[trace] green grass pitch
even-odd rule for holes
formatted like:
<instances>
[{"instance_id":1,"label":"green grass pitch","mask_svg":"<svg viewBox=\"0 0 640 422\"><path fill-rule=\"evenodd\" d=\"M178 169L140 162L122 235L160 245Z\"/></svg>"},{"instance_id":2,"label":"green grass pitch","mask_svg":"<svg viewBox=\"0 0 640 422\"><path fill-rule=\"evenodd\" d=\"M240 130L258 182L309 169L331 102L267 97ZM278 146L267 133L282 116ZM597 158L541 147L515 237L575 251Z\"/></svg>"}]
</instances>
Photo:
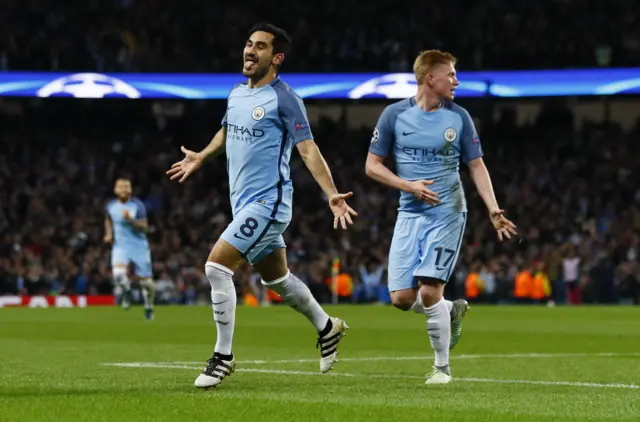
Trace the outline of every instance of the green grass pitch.
<instances>
[{"instance_id":1,"label":"green grass pitch","mask_svg":"<svg viewBox=\"0 0 640 422\"><path fill-rule=\"evenodd\" d=\"M340 360L330 374L319 375L315 332L302 316L285 307L238 308L234 351L238 362L237 372L217 389L199 390L192 385L211 353L215 339L215 327L208 307L158 307L155 322L145 322L141 309L96 308L76 309L0 309L0 421L224 421L423 421L640 421L640 307L473 307L465 320L462 338L450 361L455 382L444 386L424 386L424 377L433 362L423 317L382 306L343 306L326 308L333 315L345 318L351 328L340 349Z\"/></svg>"}]
</instances>

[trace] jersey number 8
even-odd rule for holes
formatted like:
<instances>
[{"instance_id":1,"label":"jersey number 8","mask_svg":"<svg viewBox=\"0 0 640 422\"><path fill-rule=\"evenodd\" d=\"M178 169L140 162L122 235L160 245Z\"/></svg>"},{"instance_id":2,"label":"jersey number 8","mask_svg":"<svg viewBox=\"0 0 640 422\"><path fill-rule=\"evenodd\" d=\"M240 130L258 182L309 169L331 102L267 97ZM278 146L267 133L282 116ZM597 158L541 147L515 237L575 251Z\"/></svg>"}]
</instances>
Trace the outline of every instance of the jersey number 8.
<instances>
[{"instance_id":1,"label":"jersey number 8","mask_svg":"<svg viewBox=\"0 0 640 422\"><path fill-rule=\"evenodd\" d=\"M249 217L245 220L245 223L240 226L240 231L244 236L251 237L253 236L259 224L257 220L255 218Z\"/></svg>"}]
</instances>

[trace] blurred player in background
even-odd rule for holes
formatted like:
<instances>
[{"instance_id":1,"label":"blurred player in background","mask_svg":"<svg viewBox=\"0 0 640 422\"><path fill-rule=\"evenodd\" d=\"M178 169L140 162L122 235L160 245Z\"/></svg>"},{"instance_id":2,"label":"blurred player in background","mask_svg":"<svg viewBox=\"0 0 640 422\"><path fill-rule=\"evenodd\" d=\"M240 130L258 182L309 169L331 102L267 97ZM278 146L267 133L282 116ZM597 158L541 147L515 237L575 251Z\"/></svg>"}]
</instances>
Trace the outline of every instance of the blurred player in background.
<instances>
[{"instance_id":1,"label":"blurred player in background","mask_svg":"<svg viewBox=\"0 0 640 422\"><path fill-rule=\"evenodd\" d=\"M452 378L449 366L449 350L456 346L460 338L462 320L468 309L468 303L461 299L454 302L444 300L443 292L454 268L460 249L466 222L467 205L459 173L460 160L467 164L472 178L488 210L489 216L500 241L515 233L515 225L505 218L497 203L488 171L484 163L480 141L469 113L452 102L458 84L455 68L456 59L450 54L435 50L421 52L413 65L418 85L417 95L390 105L383 111L374 130L366 164L366 174L373 179L401 191L399 211L389 255L388 282L392 303L404 311L412 310L427 317L427 329L435 355L434 369L427 377L426 384L440 384L450 382ZM398 175L390 171L382 162L390 155L394 155Z\"/></svg>"},{"instance_id":2,"label":"blurred player in background","mask_svg":"<svg viewBox=\"0 0 640 422\"><path fill-rule=\"evenodd\" d=\"M132 197L132 188L131 181L126 178L120 178L115 181L114 191L116 198L108 203L106 210L104 242L112 244L111 261L113 278L116 286L116 294L120 294L121 305L126 309L130 307L131 299L131 280L139 282L142 292L145 310L145 317L149 320L153 319L155 292L155 285L152 278L151 254L147 238L148 226L146 209L144 205L139 199Z\"/></svg>"},{"instance_id":3,"label":"blurred player in background","mask_svg":"<svg viewBox=\"0 0 640 422\"><path fill-rule=\"evenodd\" d=\"M232 277L236 269L246 260L261 274L263 284L279 294L283 301L305 316L316 327L321 355L319 368L323 373L329 371L336 360L338 344L348 327L341 319L328 316L315 299L306 285L289 271L285 251L286 247L282 235L292 218L292 186L289 163L293 147L295 146L312 175L327 196L330 209L334 215L334 229L352 222L351 215L357 215L345 202L353 193L340 194L335 187L331 173L313 138L302 99L277 76L290 46L290 39L284 31L270 24L259 24L250 31L243 53L243 74L249 82L236 85L229 95L227 109L221 128L207 147L198 153L182 148L186 158L174 164L167 174L182 182L201 166L205 160L226 150L233 220L211 250L205 270L212 287L212 305L218 334L213 356L208 361L205 369L195 382L196 387L213 387L220 383L234 371L236 364L231 348L235 322L236 293Z\"/></svg>"}]
</instances>

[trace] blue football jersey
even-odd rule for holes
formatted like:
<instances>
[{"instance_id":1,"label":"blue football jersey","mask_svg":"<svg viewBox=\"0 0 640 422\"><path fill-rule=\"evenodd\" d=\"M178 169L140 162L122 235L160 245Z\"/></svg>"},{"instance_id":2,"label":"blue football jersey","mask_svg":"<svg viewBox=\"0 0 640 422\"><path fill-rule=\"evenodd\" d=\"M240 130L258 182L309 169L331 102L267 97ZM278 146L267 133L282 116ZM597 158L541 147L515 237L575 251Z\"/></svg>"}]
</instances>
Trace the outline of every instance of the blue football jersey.
<instances>
[{"instance_id":1,"label":"blue football jersey","mask_svg":"<svg viewBox=\"0 0 640 422\"><path fill-rule=\"evenodd\" d=\"M437 111L425 112L416 103L414 98L409 98L387 106L382 113L374 130L369 150L373 154L383 157L393 154L398 176L408 181L422 180L433 180L434 184L427 187L440 195L440 204L433 206L420 200L410 193L401 192L400 198L399 215L451 213L467 212L467 205L459 173L460 161L467 163L472 160L483 156L481 144L471 117L465 109L452 102L445 102Z\"/></svg>"},{"instance_id":2,"label":"blue football jersey","mask_svg":"<svg viewBox=\"0 0 640 422\"><path fill-rule=\"evenodd\" d=\"M138 220L147 218L146 208L142 202L136 198L130 198L127 202L123 203L117 200L113 200L109 202L106 208L107 213L112 223L113 237L113 248L135 251L148 250L149 246L146 234L133 228L131 224L124 219L122 211L127 210L129 214L134 220Z\"/></svg>"},{"instance_id":3,"label":"blue football jersey","mask_svg":"<svg viewBox=\"0 0 640 422\"><path fill-rule=\"evenodd\" d=\"M226 150L232 212L234 216L249 204L256 203L262 205L255 208L264 212L264 216L276 221L287 222L292 219L292 204L293 188L291 180L289 163L293 146L302 141L313 138L303 101L286 83L277 78L268 85L257 88L249 88L247 84L239 84L234 87L228 99L227 110L221 124L226 127Z\"/></svg>"}]
</instances>

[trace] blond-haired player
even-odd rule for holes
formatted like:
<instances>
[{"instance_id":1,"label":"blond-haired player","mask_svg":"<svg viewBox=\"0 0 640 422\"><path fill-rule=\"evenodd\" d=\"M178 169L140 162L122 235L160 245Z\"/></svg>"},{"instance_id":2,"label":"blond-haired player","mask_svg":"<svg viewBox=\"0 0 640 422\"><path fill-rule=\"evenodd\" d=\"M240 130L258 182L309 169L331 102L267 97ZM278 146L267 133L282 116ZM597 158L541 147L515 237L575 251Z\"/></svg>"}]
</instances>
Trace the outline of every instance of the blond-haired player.
<instances>
[{"instance_id":1,"label":"blond-haired player","mask_svg":"<svg viewBox=\"0 0 640 422\"><path fill-rule=\"evenodd\" d=\"M373 179L401 191L399 211L389 255L388 284L393 305L404 311L412 310L427 316L427 331L436 356L433 371L427 375L426 384L440 384L450 382L452 378L449 366L449 350L455 346L460 338L462 320L468 309L468 303L461 299L453 302L444 300L444 288L452 273L460 250L466 223L467 205L459 173L460 162L467 164L472 178L488 210L489 216L497 232L499 240L516 233L514 224L505 218L496 200L489 174L483 160L481 144L471 117L465 109L453 103L454 93L459 83L456 77L455 56L435 49L421 52L415 61L413 69L417 80L418 90L415 96L389 105L382 113L374 130L366 164L366 174ZM390 154L395 159L397 175L387 168L383 162Z\"/></svg>"}]
</instances>

